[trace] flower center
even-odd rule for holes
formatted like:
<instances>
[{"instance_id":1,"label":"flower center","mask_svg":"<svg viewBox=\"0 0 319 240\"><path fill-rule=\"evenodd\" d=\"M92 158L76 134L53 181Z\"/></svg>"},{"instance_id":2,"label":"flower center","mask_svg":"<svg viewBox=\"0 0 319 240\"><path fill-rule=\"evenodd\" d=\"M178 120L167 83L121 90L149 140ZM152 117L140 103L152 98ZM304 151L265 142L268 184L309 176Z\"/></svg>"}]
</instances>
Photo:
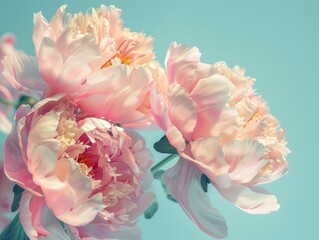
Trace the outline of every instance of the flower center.
<instances>
[{"instance_id":1,"label":"flower center","mask_svg":"<svg viewBox=\"0 0 319 240\"><path fill-rule=\"evenodd\" d=\"M57 139L61 141L61 143L65 144L66 146L70 146L75 144L76 142L76 137L75 139L76 134L78 131L78 127L76 121L72 118L68 119L64 118L63 117L58 127L58 135Z\"/></svg>"},{"instance_id":2,"label":"flower center","mask_svg":"<svg viewBox=\"0 0 319 240\"><path fill-rule=\"evenodd\" d=\"M104 64L103 65L101 68L101 69L104 68L111 66L112 66L112 60L116 59L116 58L120 60L122 65L123 64L130 65L132 63L132 59L128 56L124 56L123 54L119 52L119 53L114 56L114 57L109 60Z\"/></svg>"}]
</instances>

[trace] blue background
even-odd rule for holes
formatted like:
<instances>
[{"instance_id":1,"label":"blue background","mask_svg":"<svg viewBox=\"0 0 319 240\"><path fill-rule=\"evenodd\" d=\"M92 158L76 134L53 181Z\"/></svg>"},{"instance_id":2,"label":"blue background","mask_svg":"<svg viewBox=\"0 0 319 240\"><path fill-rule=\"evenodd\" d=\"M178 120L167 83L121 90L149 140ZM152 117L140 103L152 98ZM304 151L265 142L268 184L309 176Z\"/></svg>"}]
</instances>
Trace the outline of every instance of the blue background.
<instances>
[{"instance_id":1,"label":"blue background","mask_svg":"<svg viewBox=\"0 0 319 240\"><path fill-rule=\"evenodd\" d=\"M99 7L100 3L113 4L122 9L125 25L135 31L142 31L155 38L155 49L157 58L162 64L170 42L175 41L200 48L203 61L209 63L224 60L230 66L237 64L247 69L247 75L257 78L255 86L260 94L268 101L272 113L277 116L287 133L288 145L292 152L288 157L290 164L290 172L283 178L265 186L279 198L282 207L279 211L269 215L250 215L241 211L220 197L214 189L209 189L213 205L221 210L229 225L229 240L270 240L301 239L314 240L319 239L319 207L319 194L318 121L319 25L319 1L313 0L269 0L265 1L247 0L204 0L188 1L168 0L152 1L148 0L106 1L45 1L35 0L31 1L1 0L0 21L0 33L13 32L17 37L17 47L33 55L32 33L33 25L33 13L41 10L49 20L60 5L67 3L69 12L85 11L90 7ZM179 239L192 240L205 240L212 239L200 231L187 217L178 205L166 199L159 183L155 183L160 207L153 220L141 219L140 223L143 233L143 240L175 240ZM163 134L159 130L146 136L150 145ZM154 153L156 162L164 156Z\"/></svg>"}]
</instances>

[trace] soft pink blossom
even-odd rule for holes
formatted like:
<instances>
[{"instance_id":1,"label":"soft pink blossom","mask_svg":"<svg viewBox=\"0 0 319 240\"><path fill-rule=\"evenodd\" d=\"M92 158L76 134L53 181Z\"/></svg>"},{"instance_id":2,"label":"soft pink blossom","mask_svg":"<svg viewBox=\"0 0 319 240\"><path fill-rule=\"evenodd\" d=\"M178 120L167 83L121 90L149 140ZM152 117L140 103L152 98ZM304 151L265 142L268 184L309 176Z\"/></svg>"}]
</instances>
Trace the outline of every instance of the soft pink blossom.
<instances>
[{"instance_id":1,"label":"soft pink blossom","mask_svg":"<svg viewBox=\"0 0 319 240\"><path fill-rule=\"evenodd\" d=\"M225 237L227 233L227 227L223 218L216 209L211 207L207 197L201 189L201 180L202 174L206 175L214 187L220 192L223 197L246 212L257 214L264 214L277 210L279 206L276 197L254 185L268 182L278 178L287 172L288 166L285 158L289 151L286 146L283 131L280 127L278 122L269 112L267 104L261 97L256 95L253 86L255 80L244 75L244 71L238 67L231 69L221 62L210 65L200 62L200 54L197 48L190 48L172 43L166 58L166 72L167 80L163 82L156 82L151 99L152 111L157 122L164 131L171 145L175 147L180 155L180 159L176 165L164 173L163 178L171 193L181 205L189 217L206 233L215 237Z\"/></svg>"},{"instance_id":2,"label":"soft pink blossom","mask_svg":"<svg viewBox=\"0 0 319 240\"><path fill-rule=\"evenodd\" d=\"M11 86L9 82L5 79L2 73L3 71L3 63L2 61L5 55L11 54L14 50L15 37L13 35L9 34L4 34L6 35L3 35L0 41L0 98L4 100L9 103L13 103L13 106L8 106L4 103L0 102L0 132L2 132L6 134L10 132L12 125L11 120L10 120L13 114L14 106L14 104L18 101L20 93Z\"/></svg>"},{"instance_id":3,"label":"soft pink blossom","mask_svg":"<svg viewBox=\"0 0 319 240\"><path fill-rule=\"evenodd\" d=\"M151 163L151 158L144 141L137 133L117 127L105 120L92 117L78 113L78 109L65 97L56 96L41 100L31 109L26 105L22 105L17 111L15 120L16 124L5 143L5 172L8 178L25 189L20 205L20 219L25 231L30 239L36 239L40 236L50 236L54 229L61 229L54 217L64 222L81 237L85 235L94 239L101 239L106 230L96 231L88 229L99 228L99 225L105 225L109 232L110 237L122 229L135 229L133 221L141 215L154 196L147 191L151 181L149 170ZM52 221L43 220L47 214ZM123 234L123 239L129 239Z\"/></svg>"},{"instance_id":4,"label":"soft pink blossom","mask_svg":"<svg viewBox=\"0 0 319 240\"><path fill-rule=\"evenodd\" d=\"M141 127L153 124L153 118L151 113L149 97L153 79L160 78L163 73L159 63L155 62L152 47L153 39L142 33L133 32L124 27L120 17L121 11L113 6L107 7L103 5L97 9L92 8L92 13L78 13L73 15L65 13L66 6L60 7L49 23L41 12L34 14L34 26L33 39L36 54L35 58L19 52L6 57L4 63L4 74L8 80L15 88L27 94L39 95L49 97L59 93L65 94L85 112L96 117L103 117L108 120L128 127ZM114 114L113 109L117 109L122 114Z\"/></svg>"}]
</instances>

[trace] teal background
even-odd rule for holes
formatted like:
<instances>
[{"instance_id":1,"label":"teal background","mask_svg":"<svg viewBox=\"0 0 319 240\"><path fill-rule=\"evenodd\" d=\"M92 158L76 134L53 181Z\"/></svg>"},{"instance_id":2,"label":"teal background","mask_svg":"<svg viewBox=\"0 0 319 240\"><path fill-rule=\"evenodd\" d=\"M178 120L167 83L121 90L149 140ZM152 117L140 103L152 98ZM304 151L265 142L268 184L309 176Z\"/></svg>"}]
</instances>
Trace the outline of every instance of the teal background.
<instances>
[{"instance_id":1,"label":"teal background","mask_svg":"<svg viewBox=\"0 0 319 240\"><path fill-rule=\"evenodd\" d=\"M31 1L1 0L0 21L0 34L10 31L17 36L17 47L33 55L32 33L34 12L41 11L49 20L61 4L67 3L69 12L85 11L90 7L98 7L101 3L113 4L122 9L125 25L135 31L142 31L155 38L155 49L157 58L162 64L170 42L175 41L200 48L203 61L209 63L224 60L230 66L237 64L247 69L247 75L257 78L255 86L260 94L268 101L272 113L277 116L287 133L288 145L292 152L288 157L290 164L290 171L284 178L264 186L279 198L282 207L279 211L269 215L250 215L241 211L220 197L214 189L209 189L213 205L220 209L227 221L229 228L228 240L296 240L301 239L314 240L319 239L319 210L318 206L319 200L318 116L319 24L319 0L269 0L265 1L249 0L204 0L188 1L168 0L152 1L148 0L104 1L47 1L35 0ZM178 205L166 199L160 185L155 183L160 208L154 218L150 220L141 219L140 223L143 233L143 240L205 240L212 239L204 234L191 222ZM163 134L159 130L145 135L150 145ZM164 156L154 153L156 162Z\"/></svg>"}]
</instances>

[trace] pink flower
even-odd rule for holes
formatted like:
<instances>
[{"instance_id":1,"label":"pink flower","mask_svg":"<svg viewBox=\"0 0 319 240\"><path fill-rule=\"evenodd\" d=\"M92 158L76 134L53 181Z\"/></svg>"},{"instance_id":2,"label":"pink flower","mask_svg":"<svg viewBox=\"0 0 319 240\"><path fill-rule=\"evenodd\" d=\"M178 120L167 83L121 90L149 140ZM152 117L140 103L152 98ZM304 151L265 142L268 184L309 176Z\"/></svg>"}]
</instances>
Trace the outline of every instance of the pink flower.
<instances>
[{"instance_id":1,"label":"pink flower","mask_svg":"<svg viewBox=\"0 0 319 240\"><path fill-rule=\"evenodd\" d=\"M5 173L10 179L25 189L20 205L20 219L23 227L30 239L37 239L40 235L48 236L61 227L55 218L62 221L80 237L92 237L92 239L101 239L106 231L111 236L122 229L135 229L132 222L142 213L152 200L153 194L146 192L152 179L149 174L149 168L151 164L150 156L144 141L137 133L117 127L105 120L87 116L79 113L77 108L68 101L66 97L56 96L39 101L32 109L25 104L18 109L16 116L16 124L5 143ZM95 231L90 229L99 228L103 225L106 229ZM47 221L43 219L52 219Z\"/></svg>"},{"instance_id":2,"label":"pink flower","mask_svg":"<svg viewBox=\"0 0 319 240\"><path fill-rule=\"evenodd\" d=\"M20 93L13 88L11 86L9 82L7 82L2 73L3 71L3 65L2 61L5 55L10 54L14 51L13 46L15 42L15 38L14 36L10 34L5 34L7 35L3 35L0 41L0 99L1 99L9 103L16 103L18 100ZM13 113L14 107L15 106L9 106L6 104L0 101L0 132L2 132L6 134L10 132L12 126L11 121L10 119Z\"/></svg>"},{"instance_id":3,"label":"pink flower","mask_svg":"<svg viewBox=\"0 0 319 240\"><path fill-rule=\"evenodd\" d=\"M200 63L200 54L197 48L189 48L173 43L168 52L166 59L167 82L155 84L151 100L153 114L160 127L164 130L171 145L175 147L180 155L180 159L174 167L166 171L163 176L165 182L171 193L181 205L187 214L197 225L200 229L212 236L219 238L227 236L227 227L223 218L217 210L211 207L207 196L201 188L209 181L228 200L246 212L262 214L274 211L279 208L276 197L261 188L257 188L255 185L271 181L283 175L287 170L288 166L285 158L289 151L286 146L283 130L279 126L278 121L269 114L268 106L260 97L256 96L253 87L254 80L244 76L244 71L237 67L231 70L223 62L211 65Z\"/></svg>"},{"instance_id":4,"label":"pink flower","mask_svg":"<svg viewBox=\"0 0 319 240\"><path fill-rule=\"evenodd\" d=\"M154 78L158 78L162 73L160 65L153 60L154 56L152 49L152 39L144 34L132 32L128 29L123 27L123 23L120 17L121 11L113 6L107 7L103 5L98 9L92 9L92 13L65 14L65 6L61 6L49 23L40 12L34 15L34 28L33 37L36 53L36 59L23 53L17 53L5 58L4 65L4 74L14 87L24 93L49 97L59 93L65 94L85 112L96 117L103 117L108 120L125 126L136 127L143 127L153 123L149 99L151 86ZM122 114L116 114L112 110L116 108Z\"/></svg>"}]
</instances>

